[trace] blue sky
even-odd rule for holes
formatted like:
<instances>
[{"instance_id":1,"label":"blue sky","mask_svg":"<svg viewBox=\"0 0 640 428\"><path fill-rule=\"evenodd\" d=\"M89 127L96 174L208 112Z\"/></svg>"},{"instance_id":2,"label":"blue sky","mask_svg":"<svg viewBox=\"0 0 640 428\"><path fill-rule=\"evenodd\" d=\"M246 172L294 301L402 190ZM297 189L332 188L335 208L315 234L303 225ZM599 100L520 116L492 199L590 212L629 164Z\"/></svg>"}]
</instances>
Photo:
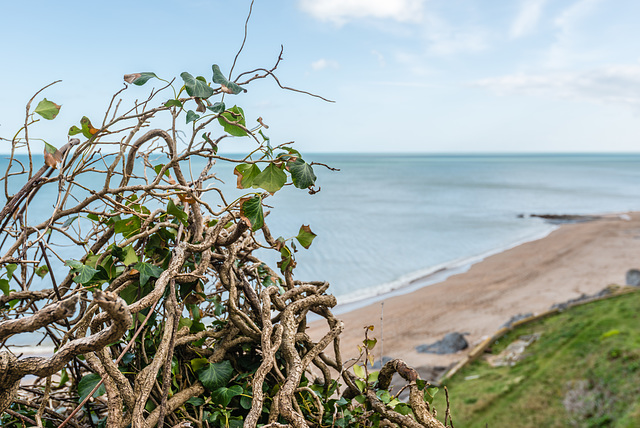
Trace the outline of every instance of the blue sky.
<instances>
[{"instance_id":1,"label":"blue sky","mask_svg":"<svg viewBox=\"0 0 640 428\"><path fill-rule=\"evenodd\" d=\"M263 116L273 142L295 141L302 152L637 152L640 148L640 38L640 2L629 0L256 0L250 22L247 44L234 73L260 67L271 67L284 44L284 60L276 73L283 84L316 93L335 100L335 104L278 89L272 80L259 81L235 99L251 120ZM149 70L170 79L185 71L210 78L212 63L218 63L226 74L242 39L249 1L184 0L84 2L62 1L3 2L0 8L0 38L2 101L0 105L0 136L11 137L23 121L24 106L35 90L57 79L63 80L42 95L64 106L59 117L51 123L42 123L34 132L56 146L66 143L66 130L84 115L100 120L112 94L122 87L122 74ZM132 97L143 98L151 84L126 91ZM240 148L249 143L233 142Z\"/></svg>"}]
</instances>

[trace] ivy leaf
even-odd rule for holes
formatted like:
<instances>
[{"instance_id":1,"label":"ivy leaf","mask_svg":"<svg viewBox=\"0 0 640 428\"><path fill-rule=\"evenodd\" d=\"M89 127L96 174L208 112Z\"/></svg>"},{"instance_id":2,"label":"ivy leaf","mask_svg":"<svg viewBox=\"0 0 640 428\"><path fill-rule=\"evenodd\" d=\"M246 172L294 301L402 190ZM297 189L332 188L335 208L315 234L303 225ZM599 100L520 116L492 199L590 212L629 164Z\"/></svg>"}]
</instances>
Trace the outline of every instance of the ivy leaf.
<instances>
[{"instance_id":1,"label":"ivy leaf","mask_svg":"<svg viewBox=\"0 0 640 428\"><path fill-rule=\"evenodd\" d=\"M8 280L3 278L4 279L0 279L0 289L3 293L5 295L9 295L10 291L10 287L9 282Z\"/></svg>"},{"instance_id":2,"label":"ivy leaf","mask_svg":"<svg viewBox=\"0 0 640 428\"><path fill-rule=\"evenodd\" d=\"M43 265L36 269L35 274L41 278L44 278L47 274L49 271L48 267L45 265Z\"/></svg>"},{"instance_id":3,"label":"ivy leaf","mask_svg":"<svg viewBox=\"0 0 640 428\"><path fill-rule=\"evenodd\" d=\"M141 221L139 217L135 216L131 216L131 217L123 219L117 220L114 223L114 231L116 234L121 233L126 239L134 235L140 231Z\"/></svg>"},{"instance_id":4,"label":"ivy leaf","mask_svg":"<svg viewBox=\"0 0 640 428\"><path fill-rule=\"evenodd\" d=\"M280 250L281 257L281 261L277 262L277 266L280 268L283 273L285 273L294 269L296 265L296 263L294 259L290 249L285 245Z\"/></svg>"},{"instance_id":5,"label":"ivy leaf","mask_svg":"<svg viewBox=\"0 0 640 428\"><path fill-rule=\"evenodd\" d=\"M157 278L161 275L164 270L162 268L149 263L144 262L140 262L134 265L134 269L138 271L140 275L140 283L143 287L151 277Z\"/></svg>"},{"instance_id":6,"label":"ivy leaf","mask_svg":"<svg viewBox=\"0 0 640 428\"><path fill-rule=\"evenodd\" d=\"M211 106L207 106L207 109L211 111L216 114L219 114L225 111L225 104L222 102L216 102Z\"/></svg>"},{"instance_id":7,"label":"ivy leaf","mask_svg":"<svg viewBox=\"0 0 640 428\"><path fill-rule=\"evenodd\" d=\"M237 94L241 92L246 92L246 90L240 86L235 83L230 81L222 74L218 64L212 65L213 77L213 82L222 85L222 91L229 94Z\"/></svg>"},{"instance_id":8,"label":"ivy leaf","mask_svg":"<svg viewBox=\"0 0 640 428\"><path fill-rule=\"evenodd\" d=\"M17 264L8 264L6 267L8 280L11 280L13 275L13 274L17 268L18 267Z\"/></svg>"},{"instance_id":9,"label":"ivy leaf","mask_svg":"<svg viewBox=\"0 0 640 428\"><path fill-rule=\"evenodd\" d=\"M216 389L212 391L212 398L215 404L220 404L224 407L227 407L233 398L234 397L243 394L243 388L239 385L234 385L228 388L226 387L221 387Z\"/></svg>"},{"instance_id":10,"label":"ivy leaf","mask_svg":"<svg viewBox=\"0 0 640 428\"><path fill-rule=\"evenodd\" d=\"M186 90L189 96L194 97L206 99L213 95L214 91L211 87L207 85L206 80L199 75L197 79L187 72L180 73L180 77L184 80Z\"/></svg>"},{"instance_id":11,"label":"ivy leaf","mask_svg":"<svg viewBox=\"0 0 640 428\"><path fill-rule=\"evenodd\" d=\"M164 103L165 108L166 107L177 107L182 108L183 106L182 102L176 99L171 99Z\"/></svg>"},{"instance_id":12,"label":"ivy leaf","mask_svg":"<svg viewBox=\"0 0 640 428\"><path fill-rule=\"evenodd\" d=\"M182 222L186 224L187 218L188 218L188 214L176 206L173 200L169 199L166 212L171 215L178 219Z\"/></svg>"},{"instance_id":13,"label":"ivy leaf","mask_svg":"<svg viewBox=\"0 0 640 428\"><path fill-rule=\"evenodd\" d=\"M82 402L89 394L97 384L101 381L101 377L97 374L93 373L90 373L86 375L79 381L78 386L79 402ZM106 390L103 383L96 391L93 395L93 397L98 397L105 394Z\"/></svg>"},{"instance_id":14,"label":"ivy leaf","mask_svg":"<svg viewBox=\"0 0 640 428\"><path fill-rule=\"evenodd\" d=\"M254 180L261 172L259 168L256 164L238 164L234 169L234 173L237 177L237 189L246 189L252 187Z\"/></svg>"},{"instance_id":15,"label":"ivy leaf","mask_svg":"<svg viewBox=\"0 0 640 428\"><path fill-rule=\"evenodd\" d=\"M190 399L186 401L187 404L191 404L196 407L203 405L205 402L202 398L198 397L191 397Z\"/></svg>"},{"instance_id":16,"label":"ivy leaf","mask_svg":"<svg viewBox=\"0 0 640 428\"><path fill-rule=\"evenodd\" d=\"M317 235L312 232L309 225L302 225L299 230L299 234L295 237L302 246L306 249L308 249L312 243L312 242Z\"/></svg>"},{"instance_id":17,"label":"ivy leaf","mask_svg":"<svg viewBox=\"0 0 640 428\"><path fill-rule=\"evenodd\" d=\"M209 362L206 358L198 358L190 360L191 369L192 368L194 372L198 372L200 370L204 367L208 366Z\"/></svg>"},{"instance_id":18,"label":"ivy leaf","mask_svg":"<svg viewBox=\"0 0 640 428\"><path fill-rule=\"evenodd\" d=\"M98 132L99 130L93 126L90 120L90 119L85 116L83 116L80 121L80 122L82 129L82 133L86 138L90 138Z\"/></svg>"},{"instance_id":19,"label":"ivy leaf","mask_svg":"<svg viewBox=\"0 0 640 428\"><path fill-rule=\"evenodd\" d=\"M233 106L232 108L228 109L222 113L218 119L219 123L223 126L224 131L228 133L233 136L248 136L247 132L242 128L236 125L237 124L244 126L246 126L246 122L244 113L241 107Z\"/></svg>"},{"instance_id":20,"label":"ivy leaf","mask_svg":"<svg viewBox=\"0 0 640 428\"><path fill-rule=\"evenodd\" d=\"M356 364L353 366L353 370L355 374L355 375L362 379L366 378L365 377L365 371L363 367L363 366Z\"/></svg>"},{"instance_id":21,"label":"ivy leaf","mask_svg":"<svg viewBox=\"0 0 640 428\"><path fill-rule=\"evenodd\" d=\"M157 78L154 72L143 72L139 73L128 74L124 75L125 82L134 84L138 86L142 86L143 85L152 78Z\"/></svg>"},{"instance_id":22,"label":"ivy leaf","mask_svg":"<svg viewBox=\"0 0 640 428\"><path fill-rule=\"evenodd\" d=\"M80 284L84 284L89 282L95 274L99 272L98 270L91 267L87 266L80 262L76 260L71 259L65 261L65 265L71 267L74 273L79 274L73 278L73 281Z\"/></svg>"},{"instance_id":23,"label":"ivy leaf","mask_svg":"<svg viewBox=\"0 0 640 428\"><path fill-rule=\"evenodd\" d=\"M56 168L58 163L62 161L62 155L60 151L54 146L45 142L44 145L44 160L46 165L52 168Z\"/></svg>"},{"instance_id":24,"label":"ivy leaf","mask_svg":"<svg viewBox=\"0 0 640 428\"><path fill-rule=\"evenodd\" d=\"M206 366L200 368L197 372L198 378L204 387L212 391L226 385L230 381L233 376L234 370L228 360L225 360L219 363L211 363Z\"/></svg>"},{"instance_id":25,"label":"ivy leaf","mask_svg":"<svg viewBox=\"0 0 640 428\"><path fill-rule=\"evenodd\" d=\"M190 109L187 113L186 118L186 122L187 124L200 118L200 115L191 110Z\"/></svg>"},{"instance_id":26,"label":"ivy leaf","mask_svg":"<svg viewBox=\"0 0 640 428\"><path fill-rule=\"evenodd\" d=\"M261 188L272 194L276 192L282 188L286 182L287 177L284 171L273 163L269 164L263 171L254 178L253 185Z\"/></svg>"},{"instance_id":27,"label":"ivy leaf","mask_svg":"<svg viewBox=\"0 0 640 428\"><path fill-rule=\"evenodd\" d=\"M255 230L261 229L264 223L264 215L260 197L254 196L255 197L248 198L248 197L240 199L240 214L242 219L251 227L252 231L257 231Z\"/></svg>"},{"instance_id":28,"label":"ivy leaf","mask_svg":"<svg viewBox=\"0 0 640 428\"><path fill-rule=\"evenodd\" d=\"M137 255L132 245L127 245L129 246L123 248L116 245L112 249L112 255L121 261L127 266L133 263L137 263L139 260Z\"/></svg>"},{"instance_id":29,"label":"ivy leaf","mask_svg":"<svg viewBox=\"0 0 640 428\"><path fill-rule=\"evenodd\" d=\"M294 186L301 189L305 189L310 187L314 185L317 178L313 171L313 168L303 160L300 158L296 158L294 160L287 162L287 168L291 174L292 179Z\"/></svg>"},{"instance_id":30,"label":"ivy leaf","mask_svg":"<svg viewBox=\"0 0 640 428\"><path fill-rule=\"evenodd\" d=\"M54 103L44 98L36 107L34 111L45 119L50 120L54 119L58 114L60 110L61 106Z\"/></svg>"}]
</instances>

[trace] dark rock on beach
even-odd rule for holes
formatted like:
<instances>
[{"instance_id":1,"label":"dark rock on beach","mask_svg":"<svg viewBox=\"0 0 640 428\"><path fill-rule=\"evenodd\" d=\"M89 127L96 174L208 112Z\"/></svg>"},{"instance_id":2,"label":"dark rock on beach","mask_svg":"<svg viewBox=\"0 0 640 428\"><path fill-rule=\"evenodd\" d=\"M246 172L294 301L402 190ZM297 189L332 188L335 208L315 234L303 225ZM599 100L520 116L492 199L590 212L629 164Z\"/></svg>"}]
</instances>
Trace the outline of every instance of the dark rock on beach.
<instances>
[{"instance_id":1,"label":"dark rock on beach","mask_svg":"<svg viewBox=\"0 0 640 428\"><path fill-rule=\"evenodd\" d=\"M626 285L631 286L640 286L640 270L636 269L631 269L627 271L626 276Z\"/></svg>"},{"instance_id":2,"label":"dark rock on beach","mask_svg":"<svg viewBox=\"0 0 640 428\"><path fill-rule=\"evenodd\" d=\"M611 294L614 292L614 288L607 287L599 292L591 295L584 294L584 293L580 296L562 303L558 303L551 306L551 309L555 309L564 310L576 304L580 303L584 303L588 301L594 300Z\"/></svg>"},{"instance_id":3,"label":"dark rock on beach","mask_svg":"<svg viewBox=\"0 0 640 428\"><path fill-rule=\"evenodd\" d=\"M523 313L512 316L506 323L501 326L502 327L507 327L507 328L511 327L514 323L523 319L529 318L533 316L533 313L529 312L530 313Z\"/></svg>"},{"instance_id":4,"label":"dark rock on beach","mask_svg":"<svg viewBox=\"0 0 640 428\"><path fill-rule=\"evenodd\" d=\"M579 223L597 220L601 218L600 216L584 215L576 215L564 214L560 215L556 214L530 214L529 217L534 217L543 219L547 222L553 224ZM527 216L520 214L522 215L518 215L519 218L523 218Z\"/></svg>"},{"instance_id":5,"label":"dark rock on beach","mask_svg":"<svg viewBox=\"0 0 640 428\"><path fill-rule=\"evenodd\" d=\"M468 347L468 343L462 334L457 332L445 334L443 339L434 343L420 345L416 347L416 351L420 353L447 354L455 353Z\"/></svg>"}]
</instances>

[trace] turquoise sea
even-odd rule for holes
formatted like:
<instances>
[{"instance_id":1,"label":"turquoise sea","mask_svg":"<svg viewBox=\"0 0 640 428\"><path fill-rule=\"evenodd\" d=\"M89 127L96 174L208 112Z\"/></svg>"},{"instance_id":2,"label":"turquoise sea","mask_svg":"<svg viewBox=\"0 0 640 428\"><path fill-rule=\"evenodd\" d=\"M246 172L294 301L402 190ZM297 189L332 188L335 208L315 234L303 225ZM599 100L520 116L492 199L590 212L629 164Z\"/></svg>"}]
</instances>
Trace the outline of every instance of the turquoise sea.
<instances>
[{"instance_id":1,"label":"turquoise sea","mask_svg":"<svg viewBox=\"0 0 640 428\"><path fill-rule=\"evenodd\" d=\"M301 249L297 254L297 278L330 280L332 291L342 304L368 298L393 290L404 289L417 279L436 272L431 282L442 280L447 274L459 271L488 255L527 241L543 237L557 227L528 214L593 214L626 212L640 209L640 154L574 155L337 155L322 154L305 158L340 168L340 172L331 172L316 166L321 192L312 196L294 190L279 193L268 201L274 208L268 219L274 235L294 236L300 224L309 224L318 236L309 250Z\"/></svg>"},{"instance_id":2,"label":"turquoise sea","mask_svg":"<svg viewBox=\"0 0 640 428\"><path fill-rule=\"evenodd\" d=\"M267 218L273 235L288 238L296 235L300 226L305 223L318 235L309 250L299 247L295 277L306 280L328 280L331 284L331 291L343 303L366 299L393 290L403 290L416 279L437 271L434 281L462 269L486 256L523 242L544 236L556 227L536 218L528 218L527 214L589 214L623 212L640 209L640 154L531 155L307 154L304 160L324 163L341 170L335 173L321 166L314 166L321 191L313 196L291 186L266 199L271 211ZM234 188L236 179L229 167L218 163L213 169L225 183L222 187L236 197L243 192ZM30 219L45 218L55 200L55 188L38 206L31 208ZM274 267L278 258L276 252L264 251L260 255ZM74 247L60 247L61 253L74 258ZM221 202L211 192L208 201L214 206ZM193 163L194 175L199 172L198 165ZM6 160L1 160L0 168L6 167Z\"/></svg>"}]
</instances>

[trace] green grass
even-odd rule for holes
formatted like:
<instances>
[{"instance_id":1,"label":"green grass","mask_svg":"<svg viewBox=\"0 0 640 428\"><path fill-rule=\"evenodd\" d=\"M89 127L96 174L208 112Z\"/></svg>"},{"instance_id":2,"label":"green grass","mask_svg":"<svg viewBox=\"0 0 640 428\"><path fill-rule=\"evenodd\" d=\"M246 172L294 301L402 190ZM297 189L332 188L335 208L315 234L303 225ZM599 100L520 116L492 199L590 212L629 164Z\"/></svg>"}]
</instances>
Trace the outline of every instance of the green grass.
<instances>
[{"instance_id":1,"label":"green grass","mask_svg":"<svg viewBox=\"0 0 640 428\"><path fill-rule=\"evenodd\" d=\"M510 343L522 335L540 333L540 338L526 349L525 358L514 366L493 368L482 358L463 369L445 383L449 391L453 420L456 428L479 427L546 427L640 427L640 291L576 307L559 314L517 328L491 346L491 354L498 354ZM436 409L445 409L444 394L438 393L435 400ZM472 376L478 378L464 380Z\"/></svg>"}]
</instances>

